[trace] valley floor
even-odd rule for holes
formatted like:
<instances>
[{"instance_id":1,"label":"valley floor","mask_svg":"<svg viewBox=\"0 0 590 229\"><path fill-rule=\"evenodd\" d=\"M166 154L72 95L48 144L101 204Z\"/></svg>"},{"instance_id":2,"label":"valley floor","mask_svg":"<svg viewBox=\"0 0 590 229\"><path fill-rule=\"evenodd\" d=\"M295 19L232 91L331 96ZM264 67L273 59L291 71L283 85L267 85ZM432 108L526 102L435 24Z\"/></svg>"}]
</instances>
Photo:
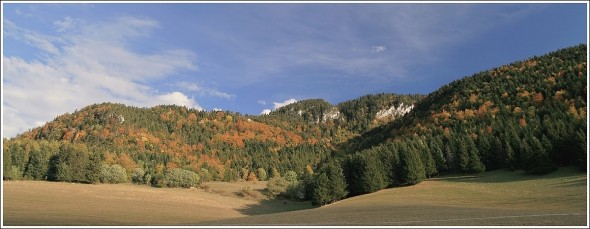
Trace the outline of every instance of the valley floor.
<instances>
[{"instance_id":1,"label":"valley floor","mask_svg":"<svg viewBox=\"0 0 590 229\"><path fill-rule=\"evenodd\" d=\"M577 172L572 168L561 168L554 173L543 176L528 175L521 172L493 171L477 177L442 177L428 180L414 186L386 189L375 193L349 198L324 207L310 209L310 203L278 200L271 200L262 195L241 197L236 195L242 187L250 186L255 190L263 190L265 182L252 183L244 182L233 183L211 182L205 184L206 189L180 189L158 188L127 184L112 185L102 184L94 185L32 181L4 181L3 225L196 225L276 225L347 225L351 226L372 225L395 226L428 225L436 226L453 225L497 226L502 225L518 226L545 225L583 226L588 224L587 174Z\"/></svg>"}]
</instances>

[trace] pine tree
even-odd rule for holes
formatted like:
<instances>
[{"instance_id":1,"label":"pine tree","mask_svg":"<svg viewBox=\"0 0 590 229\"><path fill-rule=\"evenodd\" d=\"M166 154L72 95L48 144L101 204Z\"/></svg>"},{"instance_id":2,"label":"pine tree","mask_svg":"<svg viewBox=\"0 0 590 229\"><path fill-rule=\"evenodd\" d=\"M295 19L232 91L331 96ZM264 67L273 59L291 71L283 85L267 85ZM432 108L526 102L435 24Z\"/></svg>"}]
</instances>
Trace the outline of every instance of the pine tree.
<instances>
[{"instance_id":1,"label":"pine tree","mask_svg":"<svg viewBox=\"0 0 590 229\"><path fill-rule=\"evenodd\" d=\"M411 185L419 183L426 178L424 167L420 159L418 152L402 143L400 151L400 172L399 176L401 185Z\"/></svg>"},{"instance_id":2,"label":"pine tree","mask_svg":"<svg viewBox=\"0 0 590 229\"><path fill-rule=\"evenodd\" d=\"M469 172L470 158L469 149L467 143L465 139L469 137L460 137L457 142L457 159L459 168L461 172Z\"/></svg>"},{"instance_id":3,"label":"pine tree","mask_svg":"<svg viewBox=\"0 0 590 229\"><path fill-rule=\"evenodd\" d=\"M44 180L46 176L48 168L48 159L46 158L44 153L39 150L41 149L33 149L30 154L29 162L28 163L25 171L24 174L27 179L42 180Z\"/></svg>"},{"instance_id":4,"label":"pine tree","mask_svg":"<svg viewBox=\"0 0 590 229\"><path fill-rule=\"evenodd\" d=\"M313 184L312 199L312 204L317 205L324 205L341 199L345 197L348 193L346 190L346 182L342 170L341 166L331 163L323 166L320 170L315 176Z\"/></svg>"}]
</instances>

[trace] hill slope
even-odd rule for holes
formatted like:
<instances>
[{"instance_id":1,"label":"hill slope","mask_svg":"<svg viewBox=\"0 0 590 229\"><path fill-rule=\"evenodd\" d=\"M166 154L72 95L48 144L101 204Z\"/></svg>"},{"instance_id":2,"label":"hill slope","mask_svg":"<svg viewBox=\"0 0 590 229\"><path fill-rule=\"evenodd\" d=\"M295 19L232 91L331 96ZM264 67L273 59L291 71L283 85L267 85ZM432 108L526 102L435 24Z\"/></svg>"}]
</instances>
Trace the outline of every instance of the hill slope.
<instances>
[{"instance_id":1,"label":"hill slope","mask_svg":"<svg viewBox=\"0 0 590 229\"><path fill-rule=\"evenodd\" d=\"M296 189L317 204L325 204L350 196L374 192L389 186L411 185L442 172L478 173L499 168L523 169L531 173L549 173L559 166L574 165L586 170L587 70L587 46L579 45L486 71L452 82L427 96L384 94L366 96L334 106L320 99L303 101L283 107L268 115L246 116L231 112L202 112L176 106L159 106L151 108L138 108L115 104L94 104L74 113L60 116L51 122L3 142L4 179L43 179L84 182L96 182L122 166L127 180L159 186L165 186L175 168L180 168L198 174L201 180L263 180L293 171L300 176L306 174Z\"/></svg>"},{"instance_id":2,"label":"hill slope","mask_svg":"<svg viewBox=\"0 0 590 229\"><path fill-rule=\"evenodd\" d=\"M547 226L551 225L572 226L586 226L587 215L586 174L578 172L576 168L564 167L551 174L540 177L519 171L515 172L499 171L488 172L477 178L451 176L429 180L414 186L387 189L367 195L354 197L329 205L313 209L205 222L194 222L198 225L213 225L217 226L248 225L283 226L287 225L310 226L459 226Z\"/></svg>"},{"instance_id":3,"label":"hill slope","mask_svg":"<svg viewBox=\"0 0 590 229\"><path fill-rule=\"evenodd\" d=\"M105 165L122 165L130 180L134 170L141 169L152 184L161 185L163 176L169 169L180 168L193 171L199 174L203 181L215 180L232 181L242 179L267 179L276 173L283 174L291 170L301 175L307 167L314 168L331 154L333 143L340 143L360 134L364 129L353 129L348 126L371 124L375 126L385 124L373 114L381 110L386 110L400 99L410 104L422 97L390 94L382 94L374 96L380 104L371 106L372 112L367 115L345 116L331 118L330 112L340 113L339 108L322 100L305 100L282 108L268 115L250 116L232 112L215 111L211 112L199 111L182 107L165 105L148 108L141 108L109 103L91 105L71 114L64 114L41 127L33 129L9 140L4 139L4 169L9 172L5 174L4 179L51 179L51 164L49 160L64 149L65 145L72 145L75 150L80 151L89 158L94 155ZM344 109L365 110L364 102L355 106L347 105ZM85 181L85 178L76 179L68 178L73 181ZM392 119L396 117L383 116Z\"/></svg>"}]
</instances>

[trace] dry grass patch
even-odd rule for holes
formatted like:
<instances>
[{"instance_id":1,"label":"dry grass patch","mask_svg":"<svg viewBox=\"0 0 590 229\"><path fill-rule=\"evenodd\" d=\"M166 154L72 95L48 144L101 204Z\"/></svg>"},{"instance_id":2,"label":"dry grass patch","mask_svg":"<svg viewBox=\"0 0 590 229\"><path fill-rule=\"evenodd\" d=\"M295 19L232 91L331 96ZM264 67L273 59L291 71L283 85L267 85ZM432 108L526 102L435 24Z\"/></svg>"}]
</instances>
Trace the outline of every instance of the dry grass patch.
<instances>
[{"instance_id":1,"label":"dry grass patch","mask_svg":"<svg viewBox=\"0 0 590 229\"><path fill-rule=\"evenodd\" d=\"M444 177L425 181L417 185L383 190L373 193L347 199L319 208L306 210L232 219L204 223L208 225L321 225L336 225L355 226L362 225L391 226L410 226L414 225L431 226L540 226L544 225L563 226L582 226L587 224L587 174L578 172L573 168L560 168L557 172L544 176L528 175L521 172L493 171L476 178L470 177Z\"/></svg>"}]
</instances>

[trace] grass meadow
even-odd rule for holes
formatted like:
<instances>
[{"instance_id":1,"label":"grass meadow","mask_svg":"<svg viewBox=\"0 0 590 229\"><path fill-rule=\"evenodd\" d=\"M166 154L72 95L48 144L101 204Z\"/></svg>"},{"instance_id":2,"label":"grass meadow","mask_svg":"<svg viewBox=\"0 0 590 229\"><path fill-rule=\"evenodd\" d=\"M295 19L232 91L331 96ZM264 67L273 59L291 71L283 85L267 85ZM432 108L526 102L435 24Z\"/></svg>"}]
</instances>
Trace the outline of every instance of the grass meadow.
<instances>
[{"instance_id":1,"label":"grass meadow","mask_svg":"<svg viewBox=\"0 0 590 229\"><path fill-rule=\"evenodd\" d=\"M4 181L3 217L5 225L209 225L264 225L277 226L290 225L313 226L340 225L357 226L366 225L389 226L499 226L584 226L588 224L587 174L578 172L573 168L561 168L556 172L543 176L529 175L522 172L492 171L476 177L466 176L445 176L428 180L413 186L386 189L375 193L350 198L319 208L311 208L310 203L269 199L261 193L267 183L238 182L234 183L214 182L205 183L201 189L182 189L154 188L129 184L101 184L95 185L29 181ZM242 196L239 191L248 186L257 193Z\"/></svg>"}]
</instances>

